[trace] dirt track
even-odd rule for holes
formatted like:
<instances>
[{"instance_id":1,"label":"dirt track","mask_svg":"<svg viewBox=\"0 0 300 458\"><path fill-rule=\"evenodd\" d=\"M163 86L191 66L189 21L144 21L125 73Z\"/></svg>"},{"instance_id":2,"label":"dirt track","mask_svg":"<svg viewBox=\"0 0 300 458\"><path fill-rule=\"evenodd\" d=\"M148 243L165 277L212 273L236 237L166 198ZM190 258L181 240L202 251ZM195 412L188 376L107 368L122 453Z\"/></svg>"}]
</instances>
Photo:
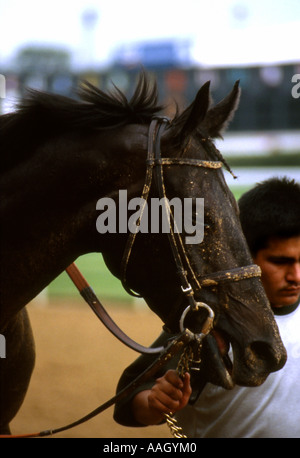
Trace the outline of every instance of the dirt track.
<instances>
[{"instance_id":1,"label":"dirt track","mask_svg":"<svg viewBox=\"0 0 300 458\"><path fill-rule=\"evenodd\" d=\"M44 306L33 303L28 307L35 337L37 357L35 369L27 396L21 410L11 425L13 434L22 434L60 427L76 420L88 413L113 396L120 375L125 367L137 357L137 353L126 347L107 331L85 304L81 301L75 304L55 303ZM119 425L112 419L113 407L86 423L54 436L69 438L172 438L166 425L143 428L127 428ZM145 345L149 345L157 336L161 329L161 322L154 314L144 307L119 307L115 305L108 308L109 313L121 328L134 339Z\"/></svg>"}]
</instances>

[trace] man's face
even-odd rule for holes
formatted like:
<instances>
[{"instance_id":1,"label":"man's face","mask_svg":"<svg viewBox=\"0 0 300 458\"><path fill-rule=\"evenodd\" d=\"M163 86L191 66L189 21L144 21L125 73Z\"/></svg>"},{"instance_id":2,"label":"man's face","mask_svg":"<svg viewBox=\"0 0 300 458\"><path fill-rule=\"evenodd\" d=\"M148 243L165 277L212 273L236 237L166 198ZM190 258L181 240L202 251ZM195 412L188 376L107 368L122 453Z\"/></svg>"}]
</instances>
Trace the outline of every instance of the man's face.
<instances>
[{"instance_id":1,"label":"man's face","mask_svg":"<svg viewBox=\"0 0 300 458\"><path fill-rule=\"evenodd\" d=\"M259 265L262 271L262 282L267 295L270 302L273 307L280 307L294 304L298 299L300 295L300 236L285 239L275 238L270 239L266 248L259 250L254 258L255 263Z\"/></svg>"}]
</instances>

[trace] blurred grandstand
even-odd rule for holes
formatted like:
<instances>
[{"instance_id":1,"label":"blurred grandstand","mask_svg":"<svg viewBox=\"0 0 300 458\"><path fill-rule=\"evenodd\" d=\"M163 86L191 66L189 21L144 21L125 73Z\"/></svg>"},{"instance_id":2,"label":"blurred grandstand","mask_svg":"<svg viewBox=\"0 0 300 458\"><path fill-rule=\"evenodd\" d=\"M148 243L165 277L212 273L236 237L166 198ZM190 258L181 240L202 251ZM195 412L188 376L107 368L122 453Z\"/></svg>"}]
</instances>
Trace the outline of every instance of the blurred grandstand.
<instances>
[{"instance_id":1,"label":"blurred grandstand","mask_svg":"<svg viewBox=\"0 0 300 458\"><path fill-rule=\"evenodd\" d=\"M188 105L193 99L200 86L209 79L214 100L218 101L228 93L236 80L240 80L242 94L238 114L230 126L225 147L227 154L239 154L241 135L249 140L243 143L246 149L244 153L260 153L281 151L296 152L300 151L300 121L299 110L300 98L292 97L293 75L300 75L300 62L292 62L268 65L245 65L222 67L203 67L190 63L188 43L172 41L162 42L143 43L129 47L124 46L115 53L114 61L109 68L97 70L75 71L71 68L70 57L67 51L41 48L27 48L20 51L11 68L2 69L0 64L0 74L5 75L6 89L6 97L0 99L1 111L6 112L12 110L16 100L24 95L27 87L53 92L76 98L76 89L82 80L87 80L104 90L110 90L113 83L130 96L135 86L138 73L143 68L157 80L161 101L167 105L166 114L172 116L175 110L175 100L180 109Z\"/></svg>"}]
</instances>

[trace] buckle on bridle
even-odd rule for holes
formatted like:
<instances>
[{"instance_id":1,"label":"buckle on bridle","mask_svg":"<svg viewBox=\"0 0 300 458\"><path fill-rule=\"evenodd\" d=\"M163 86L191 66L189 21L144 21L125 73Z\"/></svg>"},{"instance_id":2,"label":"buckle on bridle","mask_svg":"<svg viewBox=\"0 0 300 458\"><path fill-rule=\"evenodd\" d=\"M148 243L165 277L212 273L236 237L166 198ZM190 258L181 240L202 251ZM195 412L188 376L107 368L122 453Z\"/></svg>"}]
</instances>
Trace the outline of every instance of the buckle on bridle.
<instances>
[{"instance_id":1,"label":"buckle on bridle","mask_svg":"<svg viewBox=\"0 0 300 458\"><path fill-rule=\"evenodd\" d=\"M192 288L190 284L188 284L188 285L185 289L182 285L181 288L183 293L185 294L190 293L192 292Z\"/></svg>"}]
</instances>

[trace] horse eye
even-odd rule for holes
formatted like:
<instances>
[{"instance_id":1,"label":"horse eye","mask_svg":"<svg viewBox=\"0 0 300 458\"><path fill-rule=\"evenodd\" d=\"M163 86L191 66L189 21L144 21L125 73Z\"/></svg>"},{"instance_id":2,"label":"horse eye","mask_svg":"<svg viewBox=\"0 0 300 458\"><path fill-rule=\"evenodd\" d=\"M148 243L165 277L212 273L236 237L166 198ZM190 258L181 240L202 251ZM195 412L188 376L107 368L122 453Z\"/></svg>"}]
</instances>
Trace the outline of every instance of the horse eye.
<instances>
[{"instance_id":1,"label":"horse eye","mask_svg":"<svg viewBox=\"0 0 300 458\"><path fill-rule=\"evenodd\" d=\"M195 226L197 222L196 217L196 215L193 215L192 218L192 222L194 226ZM206 223L204 223L204 228L206 229L210 229L210 224Z\"/></svg>"}]
</instances>

